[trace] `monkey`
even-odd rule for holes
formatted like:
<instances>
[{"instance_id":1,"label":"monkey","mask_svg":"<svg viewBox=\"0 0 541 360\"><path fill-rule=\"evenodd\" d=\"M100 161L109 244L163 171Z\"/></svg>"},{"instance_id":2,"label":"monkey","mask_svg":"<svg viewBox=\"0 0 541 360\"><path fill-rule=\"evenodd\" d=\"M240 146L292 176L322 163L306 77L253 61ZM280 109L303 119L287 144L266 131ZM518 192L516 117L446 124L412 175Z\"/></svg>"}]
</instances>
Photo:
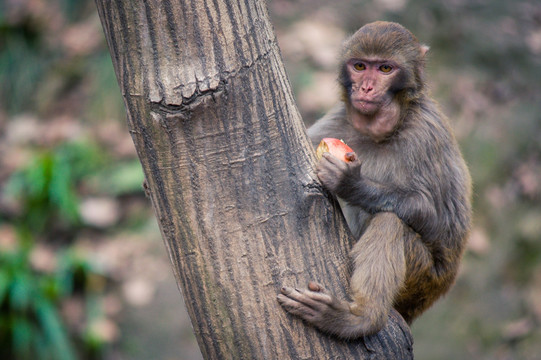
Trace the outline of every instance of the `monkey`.
<instances>
[{"instance_id":1,"label":"monkey","mask_svg":"<svg viewBox=\"0 0 541 360\"><path fill-rule=\"evenodd\" d=\"M424 77L425 57L428 50L409 30L397 23L377 21L365 25L344 42L340 58L338 81L341 91L341 103L309 128L307 133L315 146L324 137L340 138L353 149L356 155L355 161L347 163L326 152L318 163L315 171L323 186L337 197L351 232L357 240L350 251L351 269L349 284L350 301L339 299L317 282L310 281L305 289L282 286L278 299L283 308L324 332L345 339L354 339L376 333L385 326L390 310L395 307L409 325L453 286L471 226L471 181L469 172L447 120L434 100L430 99Z\"/></svg>"}]
</instances>

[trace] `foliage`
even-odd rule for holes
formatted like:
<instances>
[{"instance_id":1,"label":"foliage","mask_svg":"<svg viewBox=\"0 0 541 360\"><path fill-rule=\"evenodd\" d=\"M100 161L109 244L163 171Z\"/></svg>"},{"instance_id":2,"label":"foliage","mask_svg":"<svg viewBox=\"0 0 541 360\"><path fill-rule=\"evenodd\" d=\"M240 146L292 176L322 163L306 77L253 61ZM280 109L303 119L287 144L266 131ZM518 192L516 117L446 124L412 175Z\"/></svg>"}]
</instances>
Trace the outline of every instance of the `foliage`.
<instances>
[{"instance_id":1,"label":"foliage","mask_svg":"<svg viewBox=\"0 0 541 360\"><path fill-rule=\"evenodd\" d=\"M104 161L102 154L92 145L82 142L65 143L55 149L43 151L36 155L29 165L13 175L7 187L6 191L19 198L22 206L19 222L20 227L35 234L41 234L47 229L52 229L60 223L66 227L76 227L80 222L78 207L78 197L76 193L75 186L83 177L96 170Z\"/></svg>"},{"instance_id":2,"label":"foliage","mask_svg":"<svg viewBox=\"0 0 541 360\"><path fill-rule=\"evenodd\" d=\"M44 245L35 242L35 238L53 238L56 230L68 231L67 239L82 225L78 208L79 204L78 184L86 177L105 164L105 157L97 148L86 141L64 143L54 148L39 152L27 165L12 176L4 191L17 199L21 207L13 220L18 232L17 240L13 248L0 252L0 353L10 358L33 359L75 359L80 352L90 355L99 354L107 341L93 329L93 324L104 316L99 304L104 292L105 278L96 266L84 256L77 254L70 244L61 246L56 255L45 264L38 259L52 257L42 250ZM68 324L61 312L63 307L76 302L86 309L86 315L81 324Z\"/></svg>"},{"instance_id":3,"label":"foliage","mask_svg":"<svg viewBox=\"0 0 541 360\"><path fill-rule=\"evenodd\" d=\"M87 357L98 356L116 336L101 328L99 324L107 323L101 305L104 295L106 282L105 274L84 255L76 252L72 237L86 227L79 210L81 195L94 190L113 196L141 191L142 175L139 163L130 161L111 167L105 154L89 141L63 142L55 147L37 152L28 164L12 175L3 191L4 196L13 197L19 205L19 209L10 217L4 218L0 212L0 225L10 219L18 233L15 243L0 253L0 357L27 359L76 359L81 353ZM74 304L78 307L84 307L85 316L69 315L62 314ZM44 266L38 258L52 257ZM57 243L58 248L54 250L46 243ZM56 241L60 235L64 240L60 242ZM55 251L57 255L46 255Z\"/></svg>"},{"instance_id":4,"label":"foliage","mask_svg":"<svg viewBox=\"0 0 541 360\"><path fill-rule=\"evenodd\" d=\"M11 358L24 359L58 359L65 360L76 359L77 350L74 344L78 344L88 354L98 353L103 343L90 336L89 327L95 315L89 314L87 321L81 330L72 329L68 331L64 319L59 311L65 301L79 297L86 298L86 304L92 304L89 300L102 292L104 280L97 268L85 259L69 251L65 251L58 255L57 264L54 269L41 269L29 266L32 262L32 257L36 250L32 242L27 239L14 249L0 252L0 357L7 359Z\"/></svg>"}]
</instances>

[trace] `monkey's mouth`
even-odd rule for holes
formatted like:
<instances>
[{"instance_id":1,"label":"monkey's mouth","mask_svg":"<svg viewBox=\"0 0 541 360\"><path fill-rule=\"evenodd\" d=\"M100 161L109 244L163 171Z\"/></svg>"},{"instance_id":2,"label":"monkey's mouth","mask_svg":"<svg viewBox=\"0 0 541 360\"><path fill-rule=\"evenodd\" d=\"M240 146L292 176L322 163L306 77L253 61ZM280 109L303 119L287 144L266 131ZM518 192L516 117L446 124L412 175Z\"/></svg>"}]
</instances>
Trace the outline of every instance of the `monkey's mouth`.
<instances>
[{"instance_id":1,"label":"monkey's mouth","mask_svg":"<svg viewBox=\"0 0 541 360\"><path fill-rule=\"evenodd\" d=\"M362 112L371 112L377 110L380 106L380 102L378 101L369 100L363 99L355 99L353 102L355 108Z\"/></svg>"},{"instance_id":2,"label":"monkey's mouth","mask_svg":"<svg viewBox=\"0 0 541 360\"><path fill-rule=\"evenodd\" d=\"M363 104L376 104L380 103L378 101L370 100L360 99L355 100L356 103Z\"/></svg>"}]
</instances>

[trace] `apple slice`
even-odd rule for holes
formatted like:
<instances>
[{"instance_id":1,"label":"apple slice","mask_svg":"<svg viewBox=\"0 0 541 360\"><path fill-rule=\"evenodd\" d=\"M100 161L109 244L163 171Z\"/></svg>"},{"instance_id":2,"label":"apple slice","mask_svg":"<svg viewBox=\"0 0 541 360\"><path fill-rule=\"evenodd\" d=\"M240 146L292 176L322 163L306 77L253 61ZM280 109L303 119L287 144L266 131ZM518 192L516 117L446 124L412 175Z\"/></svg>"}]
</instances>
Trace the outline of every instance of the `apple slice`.
<instances>
[{"instance_id":1,"label":"apple slice","mask_svg":"<svg viewBox=\"0 0 541 360\"><path fill-rule=\"evenodd\" d=\"M334 138L323 138L319 144L316 150L316 155L318 159L321 159L323 153L328 152L340 159L346 162L351 162L356 160L356 155L354 151L346 144L342 140Z\"/></svg>"}]
</instances>

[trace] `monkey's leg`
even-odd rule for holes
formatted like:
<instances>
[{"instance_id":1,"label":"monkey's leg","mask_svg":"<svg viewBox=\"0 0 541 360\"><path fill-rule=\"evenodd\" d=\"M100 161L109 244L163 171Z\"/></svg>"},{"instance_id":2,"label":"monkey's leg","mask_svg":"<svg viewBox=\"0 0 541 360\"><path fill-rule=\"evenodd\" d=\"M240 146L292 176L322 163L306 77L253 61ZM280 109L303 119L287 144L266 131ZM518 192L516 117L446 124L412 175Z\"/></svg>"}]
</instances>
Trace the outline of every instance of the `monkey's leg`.
<instances>
[{"instance_id":1,"label":"monkey's leg","mask_svg":"<svg viewBox=\"0 0 541 360\"><path fill-rule=\"evenodd\" d=\"M458 267L460 254L451 251L447 254L443 250L440 256L440 263L435 263L433 256L420 236L411 229L405 235L404 241L406 265L406 275L405 284L400 290L394 301L394 307L403 317L410 324L417 317L426 310L440 297L449 290L454 281Z\"/></svg>"},{"instance_id":2,"label":"monkey's leg","mask_svg":"<svg viewBox=\"0 0 541 360\"><path fill-rule=\"evenodd\" d=\"M351 256L353 263L353 271L350 282L351 293L353 300L351 307L351 313L364 318L374 332L380 330L386 323L390 309L392 308L394 299L404 285L406 270L406 263L404 249L405 234L410 230L394 213L385 212L374 215L366 230L351 250Z\"/></svg>"},{"instance_id":3,"label":"monkey's leg","mask_svg":"<svg viewBox=\"0 0 541 360\"><path fill-rule=\"evenodd\" d=\"M381 329L385 324L395 296L403 285L405 274L405 263L403 237L406 226L402 222L394 213L379 213L374 216L366 230L359 240L354 246L351 252L354 268L350 284L353 301L349 302L337 299L316 283L310 283L307 289L295 289L284 287L278 299L284 308L291 313L300 317L325 332L347 339L354 338L375 333Z\"/></svg>"}]
</instances>

